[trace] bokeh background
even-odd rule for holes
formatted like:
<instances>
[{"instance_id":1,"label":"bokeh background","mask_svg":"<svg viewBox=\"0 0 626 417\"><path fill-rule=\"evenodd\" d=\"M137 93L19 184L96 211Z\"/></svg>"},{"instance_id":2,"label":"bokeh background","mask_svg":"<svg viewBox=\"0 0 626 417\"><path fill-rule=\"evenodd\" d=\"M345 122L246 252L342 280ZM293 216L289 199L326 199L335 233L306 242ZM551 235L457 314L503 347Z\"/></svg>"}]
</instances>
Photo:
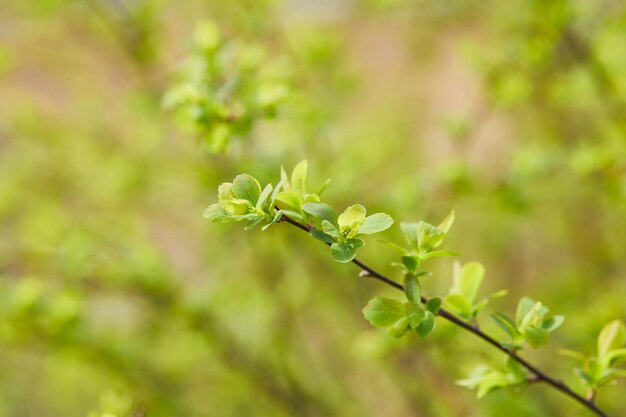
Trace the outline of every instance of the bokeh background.
<instances>
[{"instance_id":1,"label":"bokeh background","mask_svg":"<svg viewBox=\"0 0 626 417\"><path fill-rule=\"evenodd\" d=\"M333 178L324 198L339 208L356 202L406 221L439 221L454 207L458 216L446 248L463 252L462 261L479 260L488 268L483 293L508 287L510 294L487 309L512 312L519 296L528 295L568 318L545 349L525 355L580 390L569 360L557 356L557 348L566 347L593 354L596 336L603 324L626 315L626 2L619 0L511 0L507 1L435 0L2 0L0 7L0 416L343 416L589 416L575 402L543 386L494 392L481 400L453 383L479 362L498 364L502 357L476 339L441 321L433 338L395 340L367 324L360 311L372 294L389 294L375 282L359 279L355 267L333 262L325 246L282 224L265 231L242 232L242 225L215 226L202 219L202 210L216 199L216 186L244 171L276 184L281 163L288 167L307 158L313 183ZM199 21L213 21L225 41L263 46L268 60L288 74L289 95L271 119L259 118L222 153L210 154L203 137L162 106L162 97L180 78ZM426 294L446 293L453 263L444 259L433 263L434 277L426 283ZM625 413L626 384L603 390L598 402L615 416ZM389 274L393 254L371 239L359 256ZM486 331L502 336L485 316ZM400 239L395 226L384 237Z\"/></svg>"}]
</instances>

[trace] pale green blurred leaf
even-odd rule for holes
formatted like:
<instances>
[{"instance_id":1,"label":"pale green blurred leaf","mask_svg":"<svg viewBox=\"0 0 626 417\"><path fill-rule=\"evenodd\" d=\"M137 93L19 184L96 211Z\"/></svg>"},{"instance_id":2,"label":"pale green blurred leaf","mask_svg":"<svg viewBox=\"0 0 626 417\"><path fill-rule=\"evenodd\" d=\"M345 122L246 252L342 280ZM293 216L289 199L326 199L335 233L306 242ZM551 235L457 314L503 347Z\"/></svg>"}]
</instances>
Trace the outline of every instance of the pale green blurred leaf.
<instances>
[{"instance_id":1,"label":"pale green blurred leaf","mask_svg":"<svg viewBox=\"0 0 626 417\"><path fill-rule=\"evenodd\" d=\"M371 299L363 310L363 314L367 321L374 326L379 327L385 327L390 326L395 323L400 319L405 317L405 309L402 303L396 300L380 297L375 297Z\"/></svg>"}]
</instances>

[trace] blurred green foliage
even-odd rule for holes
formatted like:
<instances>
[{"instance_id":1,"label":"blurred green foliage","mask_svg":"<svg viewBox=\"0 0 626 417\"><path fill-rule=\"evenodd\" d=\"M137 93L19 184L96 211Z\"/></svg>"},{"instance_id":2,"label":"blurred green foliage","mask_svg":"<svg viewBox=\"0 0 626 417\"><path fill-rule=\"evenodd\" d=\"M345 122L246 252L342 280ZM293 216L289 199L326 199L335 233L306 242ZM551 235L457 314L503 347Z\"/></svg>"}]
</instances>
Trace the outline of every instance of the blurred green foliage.
<instances>
[{"instance_id":1,"label":"blurred green foliage","mask_svg":"<svg viewBox=\"0 0 626 417\"><path fill-rule=\"evenodd\" d=\"M446 244L464 251L463 262L479 258L489 272L485 293L507 287L511 296L490 301L486 311L504 310L523 295L540 300L568 318L545 349L529 358L582 391L585 387L584 373L573 374L569 360L554 361L554 345L585 353L578 366L596 384L602 383L597 372L596 338L604 323L626 318L626 246L623 238L626 228L626 3L618 1L593 2L578 0L488 2L412 0L318 2L257 0L167 2L163 0L5 0L0 11L0 374L0 417L37 415L262 416L469 416L588 415L581 407L537 385L517 393L498 391L476 403L472 393L452 386L479 363L497 361L490 349L443 322L427 342L414 338L397 340L370 326L357 311L381 288L352 276L348 266L328 262L328 249L281 226L243 237L228 226L216 228L201 218L218 185L242 172L253 172L263 184L274 179L279 165L293 166L305 157L315 169L313 185L334 178L326 196L342 208L358 200L373 213L383 211L398 219L441 218L454 207L458 218ZM256 45L267 52L258 68L246 74L245 87L233 96L256 116L231 138L229 153L208 156L198 144L197 133L181 129L161 107L163 95L185 77L184 62L193 52L194 28L203 21L214 22L225 45ZM275 65L290 93L268 119L255 105L266 65ZM453 277L449 262L434 260L432 268L440 280L424 280L424 293L446 292ZM605 387L597 401L614 416L624 412L624 385ZM393 255L374 244L359 249L359 256L385 270ZM205 78L200 85L215 92L214 78ZM400 232L393 228L386 235L400 242Z\"/></svg>"},{"instance_id":2,"label":"blurred green foliage","mask_svg":"<svg viewBox=\"0 0 626 417\"><path fill-rule=\"evenodd\" d=\"M261 65L265 52L261 46L252 44L244 46L222 41L218 27L210 22L201 22L196 28L194 36L194 55L184 75L184 81L178 86L168 91L164 98L165 107L180 108L200 131L204 142L212 153L218 153L228 151L231 138L240 138L248 136L258 120L275 116L279 106L289 95L289 88L286 81L289 64L278 59L273 65Z\"/></svg>"}]
</instances>

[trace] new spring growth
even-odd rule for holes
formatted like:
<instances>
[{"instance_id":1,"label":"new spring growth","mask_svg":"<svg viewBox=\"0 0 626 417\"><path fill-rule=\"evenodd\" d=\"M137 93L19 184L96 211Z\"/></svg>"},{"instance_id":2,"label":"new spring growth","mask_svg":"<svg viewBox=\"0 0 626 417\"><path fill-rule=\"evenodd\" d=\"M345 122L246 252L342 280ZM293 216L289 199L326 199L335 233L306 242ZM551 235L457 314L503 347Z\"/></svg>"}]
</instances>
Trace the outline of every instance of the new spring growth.
<instances>
[{"instance_id":1,"label":"new spring growth","mask_svg":"<svg viewBox=\"0 0 626 417\"><path fill-rule=\"evenodd\" d=\"M216 24L210 21L203 21L195 27L190 55L179 77L179 82L164 95L163 104L165 108L177 110L181 120L198 132L208 153L223 153L227 151L233 139L248 137L257 124L264 120L274 118L277 114L280 106L290 97L290 64L283 58L268 59L262 46L256 43L227 39L221 32Z\"/></svg>"},{"instance_id":2,"label":"new spring growth","mask_svg":"<svg viewBox=\"0 0 626 417\"><path fill-rule=\"evenodd\" d=\"M264 222L263 229L282 220L308 232L313 237L329 245L332 257L339 262L355 262L366 274L361 275L375 278L405 292L403 301L382 297L373 297L363 309L364 316L373 326L384 329L395 339L413 333L424 338L434 333L437 315L478 336L506 355L500 366L479 365L467 379L459 380L457 384L475 390L479 398L496 389L524 385L530 382L542 382L572 398L600 416L607 416L594 402L598 390L626 374L626 370L616 367L626 359L626 328L622 321L613 321L603 328L598 338L597 355L589 357L571 350L562 350L562 354L576 359L581 365L573 369L589 390L585 397L520 357L518 353L528 346L537 349L545 345L551 333L564 323L563 315L550 316L548 308L542 303L524 296L518 303L514 319L499 311L491 317L509 338L500 341L483 332L479 326L480 315L491 298L505 296L506 290L499 291L478 301L477 296L485 275L485 268L478 261L454 265L450 289L443 299L439 297L424 297L420 278L433 274L423 269L424 263L432 258L454 256L459 254L441 248L455 219L453 211L437 226L421 221L413 223L399 223L407 246L387 241L380 242L399 253L399 261L391 264L401 268L404 286L374 270L355 258L357 250L365 244L363 237L387 230L395 221L386 213L376 213L368 216L366 208L359 204L350 205L340 214L332 207L321 200L321 194L328 184L328 180L313 192L307 188L307 162L302 160L293 170L290 177L281 168L280 179L275 188L270 183L263 188L259 181L247 174L238 175L232 182L220 185L218 189L218 201L205 211L205 217L215 223L246 221L246 231Z\"/></svg>"}]
</instances>

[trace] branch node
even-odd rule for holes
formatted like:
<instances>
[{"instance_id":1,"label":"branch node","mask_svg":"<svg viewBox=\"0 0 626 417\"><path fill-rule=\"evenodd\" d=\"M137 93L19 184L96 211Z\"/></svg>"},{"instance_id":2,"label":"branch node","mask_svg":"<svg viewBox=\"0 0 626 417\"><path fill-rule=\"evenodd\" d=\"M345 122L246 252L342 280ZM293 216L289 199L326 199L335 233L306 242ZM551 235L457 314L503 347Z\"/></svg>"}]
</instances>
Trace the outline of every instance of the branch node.
<instances>
[{"instance_id":1,"label":"branch node","mask_svg":"<svg viewBox=\"0 0 626 417\"><path fill-rule=\"evenodd\" d=\"M366 270L361 270L359 274L359 277L370 277L372 276L370 272Z\"/></svg>"},{"instance_id":2,"label":"branch node","mask_svg":"<svg viewBox=\"0 0 626 417\"><path fill-rule=\"evenodd\" d=\"M540 378L536 375L529 375L527 378L527 382L530 383L532 383L541 382L541 378Z\"/></svg>"}]
</instances>

